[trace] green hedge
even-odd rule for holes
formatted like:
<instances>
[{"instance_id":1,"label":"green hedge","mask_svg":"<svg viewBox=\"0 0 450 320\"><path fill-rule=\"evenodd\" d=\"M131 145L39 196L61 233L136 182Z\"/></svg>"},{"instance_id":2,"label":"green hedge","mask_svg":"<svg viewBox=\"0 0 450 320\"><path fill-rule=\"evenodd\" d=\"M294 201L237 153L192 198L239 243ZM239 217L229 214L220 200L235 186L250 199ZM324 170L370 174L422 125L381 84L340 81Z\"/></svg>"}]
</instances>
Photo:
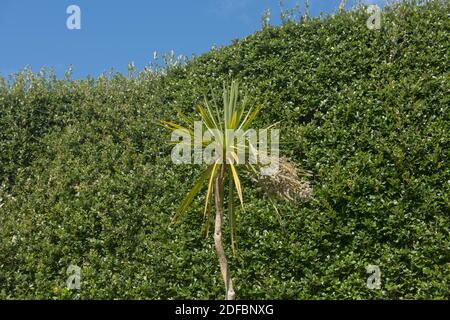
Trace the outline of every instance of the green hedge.
<instances>
[{"instance_id":1,"label":"green hedge","mask_svg":"<svg viewBox=\"0 0 450 320\"><path fill-rule=\"evenodd\" d=\"M313 172L314 200L305 204L279 204L286 222L283 229L259 190L244 181L246 211L238 216L239 257L230 259L238 299L345 299L350 298L387 299L450 298L450 177L449 24L450 1L435 1L420 4L403 4L383 11L381 31L366 28L367 13L361 9L325 17L286 23L279 27L270 26L227 47L213 50L182 65L169 67L158 73L143 71L130 78L119 74L84 80L57 79L51 74L23 71L9 79L0 80L0 298L62 299L117 298L150 299L221 299L223 287L212 239L201 238L203 198L199 197L180 226L168 227L170 219L200 169L196 166L173 165L170 160L169 134L154 122L158 119L174 119L176 107L192 113L194 106L210 88L220 89L224 80L236 78L245 83L254 103L264 105L259 124L280 121L284 152L300 166ZM81 290L66 289L66 268L72 264L81 267ZM380 265L382 290L368 290L366 266L370 264Z\"/></svg>"}]
</instances>

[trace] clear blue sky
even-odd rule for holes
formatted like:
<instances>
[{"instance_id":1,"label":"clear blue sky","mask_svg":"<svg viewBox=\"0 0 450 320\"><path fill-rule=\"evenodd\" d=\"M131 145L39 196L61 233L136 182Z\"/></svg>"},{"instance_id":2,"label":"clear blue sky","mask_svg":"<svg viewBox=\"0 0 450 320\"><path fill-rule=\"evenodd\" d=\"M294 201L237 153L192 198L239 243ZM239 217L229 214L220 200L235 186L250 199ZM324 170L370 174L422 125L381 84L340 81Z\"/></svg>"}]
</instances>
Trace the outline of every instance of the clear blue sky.
<instances>
[{"instance_id":1,"label":"clear blue sky","mask_svg":"<svg viewBox=\"0 0 450 320\"><path fill-rule=\"evenodd\" d=\"M141 69L153 59L153 52L169 52L173 49L176 55L182 54L189 56L206 52L214 45L218 46L230 44L231 40L244 37L259 29L262 14L265 9L271 9L271 24L279 24L280 5L278 0L129 0L125 1L111 0L0 0L0 74L4 76L17 71L28 65L36 72L43 66L54 68L58 76L62 76L71 63L74 67L73 78L83 78L89 74L96 76L112 67L116 71L126 73L128 63L134 62L137 69ZM336 10L340 0L310 0L310 13L315 16L323 12L331 12ZM69 16L66 12L67 7L73 4L81 8L81 30L68 30L65 22ZM297 1L285 0L285 8L292 8ZM298 0L303 13L305 6L305 0ZM379 0L364 0L365 3L384 3ZM347 6L350 7L357 0L349 0Z\"/></svg>"}]
</instances>

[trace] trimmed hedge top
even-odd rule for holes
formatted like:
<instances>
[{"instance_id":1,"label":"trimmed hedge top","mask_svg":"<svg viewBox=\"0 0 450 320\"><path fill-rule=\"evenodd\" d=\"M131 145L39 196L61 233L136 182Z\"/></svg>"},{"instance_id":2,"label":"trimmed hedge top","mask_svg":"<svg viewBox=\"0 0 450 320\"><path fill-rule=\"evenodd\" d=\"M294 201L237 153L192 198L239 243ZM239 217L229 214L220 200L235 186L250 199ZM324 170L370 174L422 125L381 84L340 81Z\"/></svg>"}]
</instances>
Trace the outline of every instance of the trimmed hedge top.
<instances>
[{"instance_id":1,"label":"trimmed hedge top","mask_svg":"<svg viewBox=\"0 0 450 320\"><path fill-rule=\"evenodd\" d=\"M223 81L235 78L246 84L253 103L264 105L259 124L280 120L284 154L290 157L301 167L313 172L314 201L296 205L280 203L285 222L282 228L259 192L249 181L244 182L246 212L238 215L239 257L231 260L235 288L239 299L309 299L338 298L397 299L450 298L450 179L449 64L450 1L431 1L421 5L405 4L383 10L381 30L370 30L366 27L367 13L359 9L330 16L287 23L279 27L270 26L227 47L213 50L183 65L171 66L159 72L144 71L129 77L118 74L83 80L58 79L44 73L21 72L10 81L0 80L0 299L32 298L62 299L115 298L155 299L215 299L224 295L212 239L201 239L202 199L198 198L184 221L174 228L167 227L179 202L189 189L200 168L196 166L173 165L170 160L170 147L164 143L171 137L154 121L174 118L178 107L189 114L211 87L221 89ZM379 265L381 272L381 290L371 290L366 287L368 264ZM72 291L66 288L68 265L78 265L81 269L81 289Z\"/></svg>"}]
</instances>

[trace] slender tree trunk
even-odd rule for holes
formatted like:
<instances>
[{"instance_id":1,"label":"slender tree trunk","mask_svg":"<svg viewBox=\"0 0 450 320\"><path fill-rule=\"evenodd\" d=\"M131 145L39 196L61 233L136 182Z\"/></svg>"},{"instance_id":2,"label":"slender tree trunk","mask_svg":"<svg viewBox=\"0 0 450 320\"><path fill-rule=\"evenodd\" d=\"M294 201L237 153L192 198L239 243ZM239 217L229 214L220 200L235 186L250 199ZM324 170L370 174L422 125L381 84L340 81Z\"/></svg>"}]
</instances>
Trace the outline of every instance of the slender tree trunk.
<instances>
[{"instance_id":1,"label":"slender tree trunk","mask_svg":"<svg viewBox=\"0 0 450 320\"><path fill-rule=\"evenodd\" d=\"M225 172L225 168L226 164L222 164L220 174L216 179L215 184L215 200L216 214L215 223L214 238L215 246L219 260L220 267L222 275L225 285L225 300L235 300L235 293L233 287L232 280L230 274L227 260L223 246L222 241L222 230L223 208L223 181Z\"/></svg>"}]
</instances>

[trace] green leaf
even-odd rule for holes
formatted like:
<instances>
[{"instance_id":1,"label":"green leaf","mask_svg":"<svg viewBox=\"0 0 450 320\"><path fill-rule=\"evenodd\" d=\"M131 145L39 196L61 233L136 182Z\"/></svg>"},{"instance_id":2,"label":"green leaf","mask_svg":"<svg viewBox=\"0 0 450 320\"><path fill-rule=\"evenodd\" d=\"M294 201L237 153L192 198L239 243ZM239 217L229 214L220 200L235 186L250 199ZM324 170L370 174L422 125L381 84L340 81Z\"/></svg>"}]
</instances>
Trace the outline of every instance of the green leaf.
<instances>
[{"instance_id":1,"label":"green leaf","mask_svg":"<svg viewBox=\"0 0 450 320\"><path fill-rule=\"evenodd\" d=\"M236 220L234 202L233 181L233 177L231 171L229 171L229 184L228 189L229 187L228 204L228 210L230 227L231 243L233 255L236 256L237 252L237 243Z\"/></svg>"},{"instance_id":2,"label":"green leaf","mask_svg":"<svg viewBox=\"0 0 450 320\"><path fill-rule=\"evenodd\" d=\"M187 208L191 203L196 194L199 192L205 180L207 180L211 173L213 169L214 165L210 165L202 174L192 188L183 201L172 220L172 224L177 222L182 215L186 212Z\"/></svg>"}]
</instances>

